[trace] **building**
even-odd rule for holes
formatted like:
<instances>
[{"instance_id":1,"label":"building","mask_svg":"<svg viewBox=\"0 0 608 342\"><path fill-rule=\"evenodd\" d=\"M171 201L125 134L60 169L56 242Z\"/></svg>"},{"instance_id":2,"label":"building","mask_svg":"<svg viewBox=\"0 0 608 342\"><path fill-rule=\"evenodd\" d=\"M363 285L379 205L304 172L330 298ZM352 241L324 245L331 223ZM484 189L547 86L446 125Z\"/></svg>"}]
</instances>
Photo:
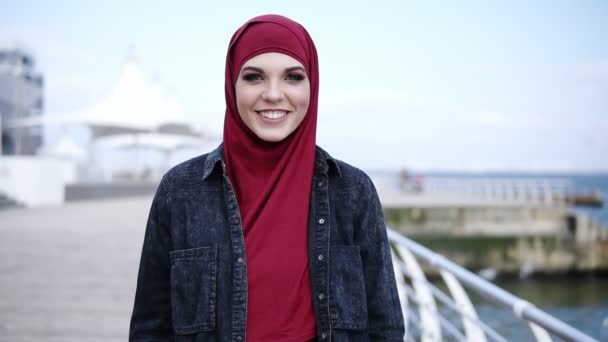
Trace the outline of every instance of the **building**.
<instances>
[{"instance_id":1,"label":"building","mask_svg":"<svg viewBox=\"0 0 608 342\"><path fill-rule=\"evenodd\" d=\"M39 117L43 114L44 100L43 91L44 81L42 75L35 70L35 60L33 56L20 48L0 48L0 116L1 138L0 142L2 155L34 155L42 144L42 125L23 127L11 126L11 121Z\"/></svg>"}]
</instances>

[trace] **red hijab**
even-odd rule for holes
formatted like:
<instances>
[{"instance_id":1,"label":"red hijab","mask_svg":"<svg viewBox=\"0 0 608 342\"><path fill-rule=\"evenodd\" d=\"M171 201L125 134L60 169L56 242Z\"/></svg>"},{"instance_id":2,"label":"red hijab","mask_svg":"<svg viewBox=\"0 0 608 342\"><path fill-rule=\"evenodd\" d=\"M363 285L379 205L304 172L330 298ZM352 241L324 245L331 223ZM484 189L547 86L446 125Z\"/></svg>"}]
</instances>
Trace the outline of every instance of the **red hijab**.
<instances>
[{"instance_id":1,"label":"red hijab","mask_svg":"<svg viewBox=\"0 0 608 342\"><path fill-rule=\"evenodd\" d=\"M317 53L313 42L306 30L299 24L285 17L274 15L264 15L252 19L239 28L232 38L228 50L225 75L225 86L226 108L224 127L224 152L228 176L234 188L241 214L247 259L248 286L247 339L251 341L274 340L289 341L306 340L315 337L315 323L307 254L307 231L311 189L315 156L318 92L319 79ZM308 110L304 119L292 134L280 142L266 142L257 137L243 122L237 110L234 86L241 68L245 62L253 57L268 52L279 52L293 57L305 67L310 83L310 98Z\"/></svg>"}]
</instances>

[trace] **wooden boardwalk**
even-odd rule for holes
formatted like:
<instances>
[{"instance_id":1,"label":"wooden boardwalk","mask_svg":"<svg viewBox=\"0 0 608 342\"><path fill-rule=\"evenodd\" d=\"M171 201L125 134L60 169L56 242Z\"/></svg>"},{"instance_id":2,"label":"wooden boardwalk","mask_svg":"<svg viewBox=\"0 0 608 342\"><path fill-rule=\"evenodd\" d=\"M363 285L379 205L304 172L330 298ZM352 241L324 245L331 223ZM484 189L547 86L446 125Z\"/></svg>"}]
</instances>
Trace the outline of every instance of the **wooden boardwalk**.
<instances>
[{"instance_id":1,"label":"wooden boardwalk","mask_svg":"<svg viewBox=\"0 0 608 342\"><path fill-rule=\"evenodd\" d=\"M112 341L126 341L127 337L143 237L151 197L73 202L61 207L28 209L6 209L0 211L0 341L20 342L25 341L75 342Z\"/></svg>"}]
</instances>

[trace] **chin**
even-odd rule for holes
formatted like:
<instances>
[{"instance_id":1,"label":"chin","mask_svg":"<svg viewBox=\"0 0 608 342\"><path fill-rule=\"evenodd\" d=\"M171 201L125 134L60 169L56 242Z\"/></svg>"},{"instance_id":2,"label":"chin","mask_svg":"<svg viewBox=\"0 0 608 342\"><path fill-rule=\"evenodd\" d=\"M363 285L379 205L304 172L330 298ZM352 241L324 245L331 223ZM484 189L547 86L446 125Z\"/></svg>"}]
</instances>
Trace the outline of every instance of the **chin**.
<instances>
[{"instance_id":1,"label":"chin","mask_svg":"<svg viewBox=\"0 0 608 342\"><path fill-rule=\"evenodd\" d=\"M284 135L279 136L275 135L257 135L260 139L265 141L268 142L279 142L285 139L288 136L282 136Z\"/></svg>"},{"instance_id":2,"label":"chin","mask_svg":"<svg viewBox=\"0 0 608 342\"><path fill-rule=\"evenodd\" d=\"M262 132L258 131L254 131L254 132L258 138L267 142L279 142L287 138L290 135L283 132L270 132L266 131L266 132L262 131Z\"/></svg>"}]
</instances>

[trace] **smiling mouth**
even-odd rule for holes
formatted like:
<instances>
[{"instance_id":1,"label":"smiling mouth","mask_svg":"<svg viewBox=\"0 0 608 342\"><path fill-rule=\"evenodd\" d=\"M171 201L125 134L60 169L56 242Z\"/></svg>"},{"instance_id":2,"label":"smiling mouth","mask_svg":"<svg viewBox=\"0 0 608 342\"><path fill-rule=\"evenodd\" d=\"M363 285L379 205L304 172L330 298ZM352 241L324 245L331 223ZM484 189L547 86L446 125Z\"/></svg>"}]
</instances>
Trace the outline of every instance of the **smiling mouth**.
<instances>
[{"instance_id":1,"label":"smiling mouth","mask_svg":"<svg viewBox=\"0 0 608 342\"><path fill-rule=\"evenodd\" d=\"M279 120L285 117L288 113L287 111L277 110L270 110L268 111L255 111L265 119L270 120Z\"/></svg>"}]
</instances>

